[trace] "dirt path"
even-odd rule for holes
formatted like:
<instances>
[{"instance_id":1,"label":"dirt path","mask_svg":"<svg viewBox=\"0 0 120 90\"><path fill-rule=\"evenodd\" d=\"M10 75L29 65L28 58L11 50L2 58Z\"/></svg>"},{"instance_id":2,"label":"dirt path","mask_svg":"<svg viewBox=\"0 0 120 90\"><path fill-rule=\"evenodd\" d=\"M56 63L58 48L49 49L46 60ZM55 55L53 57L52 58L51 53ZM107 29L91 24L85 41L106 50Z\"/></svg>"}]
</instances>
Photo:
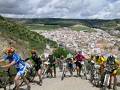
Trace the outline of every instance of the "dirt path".
<instances>
[{"instance_id":1,"label":"dirt path","mask_svg":"<svg viewBox=\"0 0 120 90\"><path fill-rule=\"evenodd\" d=\"M35 83L31 83L31 90L101 90L99 88L93 87L93 85L87 80L82 79L79 77L69 77L65 78L62 82L61 79L61 74L62 73L58 72L57 78L50 78L52 79L48 78L47 78L43 80L43 84L44 85L40 86ZM117 89L120 90L120 87ZM25 88L27 87L23 87L21 88ZM34 79L36 80L39 78Z\"/></svg>"},{"instance_id":2,"label":"dirt path","mask_svg":"<svg viewBox=\"0 0 120 90\"><path fill-rule=\"evenodd\" d=\"M66 77L62 82L61 79L61 74L58 70L57 73L57 78L46 78L43 80L43 84L44 85L40 86L39 85L35 83L31 83L30 86L31 84L31 90L101 90L99 88L93 87L93 86L88 80L82 79L79 77ZM19 88L22 88L19 90L27 90L26 87L26 85ZM37 78L36 76L35 81L38 81L38 77ZM120 87L118 87L118 90L120 90ZM70 73L66 74L69 75L69 74ZM0 90L4 90L2 89L0 89ZM120 83L120 78L119 81ZM11 88L13 88L12 86Z\"/></svg>"}]
</instances>

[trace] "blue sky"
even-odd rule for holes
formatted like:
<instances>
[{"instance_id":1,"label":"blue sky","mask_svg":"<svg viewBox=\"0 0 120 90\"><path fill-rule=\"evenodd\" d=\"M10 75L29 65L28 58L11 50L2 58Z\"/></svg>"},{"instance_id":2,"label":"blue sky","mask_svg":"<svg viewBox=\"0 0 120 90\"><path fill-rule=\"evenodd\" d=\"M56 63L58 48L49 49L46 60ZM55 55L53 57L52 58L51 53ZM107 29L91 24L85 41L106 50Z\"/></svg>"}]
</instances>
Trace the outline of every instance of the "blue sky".
<instances>
[{"instance_id":1,"label":"blue sky","mask_svg":"<svg viewBox=\"0 0 120 90\"><path fill-rule=\"evenodd\" d=\"M96 18L103 19L109 19L120 18L120 0L0 0L0 14L7 17L23 17L27 18L27 17L31 18L35 17L42 18L67 18L84 19L98 19Z\"/></svg>"}]
</instances>

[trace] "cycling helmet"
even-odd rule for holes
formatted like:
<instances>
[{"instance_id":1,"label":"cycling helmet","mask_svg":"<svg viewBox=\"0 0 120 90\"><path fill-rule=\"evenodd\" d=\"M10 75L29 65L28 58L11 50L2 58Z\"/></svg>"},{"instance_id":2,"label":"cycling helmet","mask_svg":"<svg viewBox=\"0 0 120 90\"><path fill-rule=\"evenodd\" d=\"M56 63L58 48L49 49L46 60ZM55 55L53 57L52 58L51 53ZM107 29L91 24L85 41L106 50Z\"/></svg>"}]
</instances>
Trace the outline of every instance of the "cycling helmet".
<instances>
[{"instance_id":1,"label":"cycling helmet","mask_svg":"<svg viewBox=\"0 0 120 90\"><path fill-rule=\"evenodd\" d=\"M31 49L31 54L36 54L36 50L34 48L32 51Z\"/></svg>"},{"instance_id":2,"label":"cycling helmet","mask_svg":"<svg viewBox=\"0 0 120 90\"><path fill-rule=\"evenodd\" d=\"M5 50L5 52L6 54L10 53L14 53L15 51L16 50L12 47L8 48Z\"/></svg>"}]
</instances>

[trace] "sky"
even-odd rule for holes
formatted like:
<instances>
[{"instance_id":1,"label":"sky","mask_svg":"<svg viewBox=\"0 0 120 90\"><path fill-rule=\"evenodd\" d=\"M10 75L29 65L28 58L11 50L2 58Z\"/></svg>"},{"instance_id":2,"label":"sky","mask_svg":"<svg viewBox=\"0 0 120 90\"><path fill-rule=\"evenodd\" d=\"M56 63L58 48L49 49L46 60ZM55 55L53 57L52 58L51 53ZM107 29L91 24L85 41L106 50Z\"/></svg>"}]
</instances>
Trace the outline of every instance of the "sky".
<instances>
[{"instance_id":1,"label":"sky","mask_svg":"<svg viewBox=\"0 0 120 90\"><path fill-rule=\"evenodd\" d=\"M64 18L81 19L113 19L120 18L120 0L0 0L0 15L2 15L6 17L19 18Z\"/></svg>"}]
</instances>

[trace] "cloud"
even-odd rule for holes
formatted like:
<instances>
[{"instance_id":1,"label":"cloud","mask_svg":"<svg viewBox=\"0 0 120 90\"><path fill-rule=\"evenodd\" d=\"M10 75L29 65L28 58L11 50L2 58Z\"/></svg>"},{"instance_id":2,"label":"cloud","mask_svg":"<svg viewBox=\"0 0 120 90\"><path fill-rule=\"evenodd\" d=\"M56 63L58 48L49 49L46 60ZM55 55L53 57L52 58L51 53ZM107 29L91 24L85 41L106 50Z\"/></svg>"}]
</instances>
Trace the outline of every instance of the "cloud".
<instances>
[{"instance_id":1,"label":"cloud","mask_svg":"<svg viewBox=\"0 0 120 90\"><path fill-rule=\"evenodd\" d=\"M26 17L33 18L31 17L48 18L84 18L100 18L104 19L113 18L120 18L120 9L119 4L120 6L120 0L0 0L0 14L1 14L8 17Z\"/></svg>"}]
</instances>

